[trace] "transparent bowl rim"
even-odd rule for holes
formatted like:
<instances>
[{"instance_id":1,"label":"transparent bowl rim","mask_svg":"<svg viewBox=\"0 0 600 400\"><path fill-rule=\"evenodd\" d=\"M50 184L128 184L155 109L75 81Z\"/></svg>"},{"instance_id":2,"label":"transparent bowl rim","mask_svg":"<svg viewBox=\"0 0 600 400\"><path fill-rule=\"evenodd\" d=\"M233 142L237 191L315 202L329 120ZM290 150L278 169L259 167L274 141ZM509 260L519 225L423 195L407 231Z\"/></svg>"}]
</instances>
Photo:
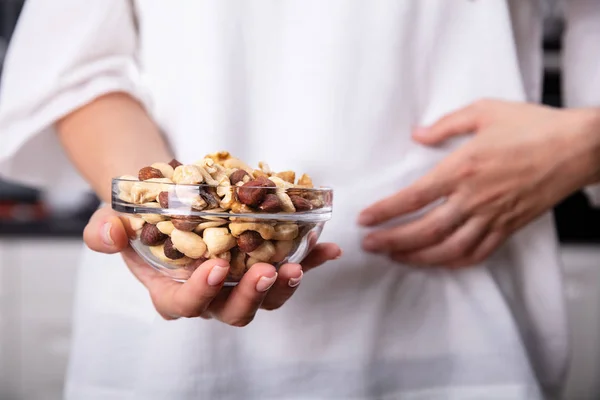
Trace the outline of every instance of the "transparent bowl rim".
<instances>
[{"instance_id":1,"label":"transparent bowl rim","mask_svg":"<svg viewBox=\"0 0 600 400\"><path fill-rule=\"evenodd\" d=\"M234 188L239 186L224 186L220 185L200 184L180 184L168 182L142 181L136 179L122 178L113 178L112 180L113 184L121 182L129 182L133 183L142 182L146 184L153 185L151 184L159 185L177 187L209 188L230 187ZM333 188L326 186L309 188L305 187L299 187L296 186L288 188L276 188L276 189L288 191L288 190L311 193L312 192L326 192L333 193ZM264 186L244 186L244 188L264 188Z\"/></svg>"},{"instance_id":2,"label":"transparent bowl rim","mask_svg":"<svg viewBox=\"0 0 600 400\"><path fill-rule=\"evenodd\" d=\"M234 218L256 220L269 220L291 222L297 222L316 223L329 221L332 217L333 208L332 204L321 208L305 211L289 213L284 212L274 213L259 212L253 213L236 213L223 211L203 210L195 210L190 207L180 207L168 208L147 206L143 204L138 204L130 203L120 199L114 191L114 185L120 182L143 182L139 180L115 178L113 181L113 190L111 202L112 209L118 212L128 214L157 214L172 217L187 217L189 216L203 218ZM200 184L184 185L171 183L151 182L143 181L149 184L170 185L174 187L180 187L182 186L195 188L206 187L219 187L215 185L204 185ZM322 189L320 188L291 188L290 189L310 192L334 194L331 188Z\"/></svg>"}]
</instances>

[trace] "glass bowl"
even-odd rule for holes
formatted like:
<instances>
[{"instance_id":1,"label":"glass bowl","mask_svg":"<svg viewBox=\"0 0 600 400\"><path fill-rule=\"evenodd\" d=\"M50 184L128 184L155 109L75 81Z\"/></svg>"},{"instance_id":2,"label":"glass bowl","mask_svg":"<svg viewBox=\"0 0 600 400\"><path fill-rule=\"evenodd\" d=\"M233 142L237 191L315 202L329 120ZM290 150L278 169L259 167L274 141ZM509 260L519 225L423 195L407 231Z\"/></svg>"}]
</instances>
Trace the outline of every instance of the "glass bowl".
<instances>
[{"instance_id":1,"label":"glass bowl","mask_svg":"<svg viewBox=\"0 0 600 400\"><path fill-rule=\"evenodd\" d=\"M228 260L231 267L224 286L235 286L250 267L257 262L265 262L273 265L277 268L285 263L300 263L315 245L326 222L332 217L333 190L329 188L314 188L258 186L215 186L203 184L175 184L159 178L140 181L130 178L117 178L112 180L112 208L122 214L130 239L131 246L143 260L159 271L177 281L186 281L196 268L209 258L220 258Z\"/></svg>"}]
</instances>

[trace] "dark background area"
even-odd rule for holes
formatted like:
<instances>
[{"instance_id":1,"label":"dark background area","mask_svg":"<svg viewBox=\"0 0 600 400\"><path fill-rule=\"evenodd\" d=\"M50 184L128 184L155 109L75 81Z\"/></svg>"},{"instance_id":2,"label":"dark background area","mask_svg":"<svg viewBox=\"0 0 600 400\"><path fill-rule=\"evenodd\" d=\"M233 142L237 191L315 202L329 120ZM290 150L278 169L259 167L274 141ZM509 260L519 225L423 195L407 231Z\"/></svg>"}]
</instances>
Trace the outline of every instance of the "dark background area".
<instances>
[{"instance_id":1,"label":"dark background area","mask_svg":"<svg viewBox=\"0 0 600 400\"><path fill-rule=\"evenodd\" d=\"M82 200L79 206L57 213L48 206L43 193L36 190L0 181L0 235L17 236L42 236L63 237L80 236L87 220L99 203L92 194ZM591 207L587 198L582 192L578 192L557 206L555 210L555 214L560 240L564 243L600 243L600 210ZM544 45L547 58L544 85L543 103L558 107L562 106L561 89L561 73L556 61L560 58L562 26L560 15L554 14L547 17ZM24 0L0 0L0 73L6 48L23 4Z\"/></svg>"}]
</instances>

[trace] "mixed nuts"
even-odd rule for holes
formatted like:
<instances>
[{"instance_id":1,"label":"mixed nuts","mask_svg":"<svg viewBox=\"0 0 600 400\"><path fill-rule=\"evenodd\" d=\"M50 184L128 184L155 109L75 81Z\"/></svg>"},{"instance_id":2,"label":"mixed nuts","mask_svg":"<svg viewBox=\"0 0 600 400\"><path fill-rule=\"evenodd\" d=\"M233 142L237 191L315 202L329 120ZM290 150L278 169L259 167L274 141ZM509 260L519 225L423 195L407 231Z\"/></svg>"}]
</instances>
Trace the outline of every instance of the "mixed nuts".
<instances>
[{"instance_id":1,"label":"mixed nuts","mask_svg":"<svg viewBox=\"0 0 600 400\"><path fill-rule=\"evenodd\" d=\"M328 200L320 190L304 190L313 188L312 180L306 173L297 179L294 171L273 172L266 163L259 163L259 168L255 169L226 152L210 154L194 164L183 164L173 159L169 163L159 162L140 169L137 177L129 176L121 177L115 196L121 201L149 208L158 208L161 212L140 214L129 217L130 225L141 244L149 247L151 253L163 263L175 268L197 266L207 259L220 258L228 260L231 264L230 279L239 280L248 268L259 261L275 264L282 262L296 250L301 240L315 225L310 223L288 222L278 220L275 214L273 219L242 218L239 214L269 214L306 212L324 207ZM201 216L189 215L191 211L208 211L219 216ZM234 214L229 218L222 214Z\"/></svg>"}]
</instances>

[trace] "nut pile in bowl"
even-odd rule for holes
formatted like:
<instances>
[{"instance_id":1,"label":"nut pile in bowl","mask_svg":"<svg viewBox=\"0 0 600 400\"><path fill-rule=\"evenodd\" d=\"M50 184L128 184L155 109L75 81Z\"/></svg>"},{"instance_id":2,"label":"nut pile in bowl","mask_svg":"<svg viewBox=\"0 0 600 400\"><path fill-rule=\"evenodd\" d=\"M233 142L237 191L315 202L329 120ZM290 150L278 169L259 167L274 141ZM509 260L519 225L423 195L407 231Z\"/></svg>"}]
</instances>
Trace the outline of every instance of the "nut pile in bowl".
<instances>
[{"instance_id":1,"label":"nut pile in bowl","mask_svg":"<svg viewBox=\"0 0 600 400\"><path fill-rule=\"evenodd\" d=\"M259 262L269 263L277 267L288 262L300 262L314 246L325 224L331 217L333 191L328 188L315 188L310 177L304 174L297 178L294 171L275 172L264 162L253 168L226 152L218 152L207 156L192 164L182 164L174 159L168 163L160 162L141 168L137 176L123 176L112 180L112 208L124 214L132 247L150 265L176 280L185 281L200 264L211 258L225 258L230 264L230 273L225 285L234 286L252 265Z\"/></svg>"}]
</instances>

